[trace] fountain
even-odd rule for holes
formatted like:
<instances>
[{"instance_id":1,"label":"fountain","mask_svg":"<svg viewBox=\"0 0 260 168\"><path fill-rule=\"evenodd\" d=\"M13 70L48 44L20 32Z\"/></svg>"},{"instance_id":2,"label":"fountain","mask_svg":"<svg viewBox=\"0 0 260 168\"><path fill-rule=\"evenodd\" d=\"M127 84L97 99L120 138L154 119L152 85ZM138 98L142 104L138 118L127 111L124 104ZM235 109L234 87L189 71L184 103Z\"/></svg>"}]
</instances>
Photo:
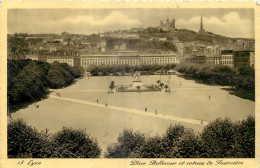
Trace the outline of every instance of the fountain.
<instances>
[{"instance_id":1,"label":"fountain","mask_svg":"<svg viewBox=\"0 0 260 168\"><path fill-rule=\"evenodd\" d=\"M141 76L139 72L136 72L133 76L134 80L133 78L133 83L130 85L123 85L117 86L118 90L118 92L147 92L160 91L160 89L154 85L153 84L145 85L142 83Z\"/></svg>"}]
</instances>

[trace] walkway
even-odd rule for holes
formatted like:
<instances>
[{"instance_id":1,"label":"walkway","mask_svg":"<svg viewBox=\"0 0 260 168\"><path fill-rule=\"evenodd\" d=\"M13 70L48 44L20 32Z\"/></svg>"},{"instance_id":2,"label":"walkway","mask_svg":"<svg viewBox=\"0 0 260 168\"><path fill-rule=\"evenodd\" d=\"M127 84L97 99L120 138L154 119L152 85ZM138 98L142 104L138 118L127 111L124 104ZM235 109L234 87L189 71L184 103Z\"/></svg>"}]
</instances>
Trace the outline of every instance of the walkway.
<instances>
[{"instance_id":1,"label":"walkway","mask_svg":"<svg viewBox=\"0 0 260 168\"><path fill-rule=\"evenodd\" d=\"M76 103L88 105L102 108L106 108L112 110L116 110L141 115L163 119L176 121L193 124L200 125L207 125L208 123L207 121L203 121L203 122L200 120L186 118L178 117L170 115L165 115L158 113L155 116L155 112L151 112L147 111L147 112L139 110L122 107L115 106L109 105L107 105L107 108L105 104L104 104L87 101L80 100L69 98L62 97L51 95L48 97L55 99L71 102Z\"/></svg>"}]
</instances>

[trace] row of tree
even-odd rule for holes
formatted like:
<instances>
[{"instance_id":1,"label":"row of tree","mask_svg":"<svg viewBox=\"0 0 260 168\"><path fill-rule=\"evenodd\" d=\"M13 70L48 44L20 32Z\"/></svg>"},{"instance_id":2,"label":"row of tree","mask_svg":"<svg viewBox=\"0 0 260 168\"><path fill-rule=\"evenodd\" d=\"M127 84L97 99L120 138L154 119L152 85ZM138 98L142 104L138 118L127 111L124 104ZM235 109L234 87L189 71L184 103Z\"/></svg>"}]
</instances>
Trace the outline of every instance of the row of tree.
<instances>
[{"instance_id":1,"label":"row of tree","mask_svg":"<svg viewBox=\"0 0 260 168\"><path fill-rule=\"evenodd\" d=\"M205 126L201 133L196 133L191 129L186 128L182 125L172 125L168 127L165 133L161 136L148 136L140 132L129 129L125 129L118 137L118 142L108 146L104 157L111 158L255 158L255 118L250 116L246 119L241 121L233 122L229 119L217 119ZM100 157L101 150L96 139L92 138L85 130L80 129L64 128L56 133L52 134L48 133L48 130L40 132L29 126L24 121L20 120L12 120L8 125L8 157L11 158L93 158Z\"/></svg>"},{"instance_id":2,"label":"row of tree","mask_svg":"<svg viewBox=\"0 0 260 168\"><path fill-rule=\"evenodd\" d=\"M179 64L176 68L177 71L183 74L188 77L199 80L205 83L209 84L226 86L230 86L232 87L234 91L238 92L244 95L244 97L249 99L254 100L255 96L255 71L253 67L249 67L249 66L242 67L236 70L227 66L212 66L208 65L188 64Z\"/></svg>"},{"instance_id":3,"label":"row of tree","mask_svg":"<svg viewBox=\"0 0 260 168\"><path fill-rule=\"evenodd\" d=\"M40 133L35 129L29 126L23 121L21 119L12 121L8 125L8 157L11 158L96 158L100 156L102 150L98 146L97 140L88 135L85 130L68 128L64 127L62 130L57 132L53 134L49 134L48 130L40 132Z\"/></svg>"},{"instance_id":4,"label":"row of tree","mask_svg":"<svg viewBox=\"0 0 260 168\"><path fill-rule=\"evenodd\" d=\"M17 109L23 105L29 103L34 102L43 98L48 94L48 88L59 88L64 87L69 85L77 78L83 76L84 72L83 68L79 67L71 67L67 64L61 64L57 62L51 64L44 62L28 60L8 60L8 69L7 67L8 75L8 94L7 92L8 100L8 111L11 112Z\"/></svg>"},{"instance_id":5,"label":"row of tree","mask_svg":"<svg viewBox=\"0 0 260 168\"><path fill-rule=\"evenodd\" d=\"M161 136L158 135L154 136L147 136L140 132L126 129L118 136L118 142L109 146L104 156L108 158L255 158L255 121L254 117L250 116L245 120L233 123L230 119L218 119L210 123L203 129L202 133L194 133L193 129L188 129L181 125L169 126L166 131L166 133Z\"/></svg>"},{"instance_id":6,"label":"row of tree","mask_svg":"<svg viewBox=\"0 0 260 168\"><path fill-rule=\"evenodd\" d=\"M139 65L135 66L123 65L102 65L100 66L92 65L87 68L87 71L90 72L91 75L95 76L99 75L103 75L105 76L110 74L117 75L118 75L119 72L122 76L123 75L127 73L133 73L137 71L142 72L144 72L144 74L154 74L155 72L161 70L159 71L165 72L169 70L174 69L176 66L176 64L172 64L162 65L155 64L153 65Z\"/></svg>"}]
</instances>

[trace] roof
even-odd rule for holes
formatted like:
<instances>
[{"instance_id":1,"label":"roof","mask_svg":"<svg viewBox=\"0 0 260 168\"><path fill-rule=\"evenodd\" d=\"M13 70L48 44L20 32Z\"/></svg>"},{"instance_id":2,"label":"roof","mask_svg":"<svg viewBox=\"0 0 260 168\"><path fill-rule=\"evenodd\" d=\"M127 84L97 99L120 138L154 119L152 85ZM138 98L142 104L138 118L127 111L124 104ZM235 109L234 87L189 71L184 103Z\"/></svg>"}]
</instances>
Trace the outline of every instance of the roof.
<instances>
[{"instance_id":1,"label":"roof","mask_svg":"<svg viewBox=\"0 0 260 168\"><path fill-rule=\"evenodd\" d=\"M73 56L47 56L47 59L73 59Z\"/></svg>"},{"instance_id":2,"label":"roof","mask_svg":"<svg viewBox=\"0 0 260 168\"><path fill-rule=\"evenodd\" d=\"M233 50L225 50L221 52L222 55L227 54L233 54Z\"/></svg>"}]
</instances>

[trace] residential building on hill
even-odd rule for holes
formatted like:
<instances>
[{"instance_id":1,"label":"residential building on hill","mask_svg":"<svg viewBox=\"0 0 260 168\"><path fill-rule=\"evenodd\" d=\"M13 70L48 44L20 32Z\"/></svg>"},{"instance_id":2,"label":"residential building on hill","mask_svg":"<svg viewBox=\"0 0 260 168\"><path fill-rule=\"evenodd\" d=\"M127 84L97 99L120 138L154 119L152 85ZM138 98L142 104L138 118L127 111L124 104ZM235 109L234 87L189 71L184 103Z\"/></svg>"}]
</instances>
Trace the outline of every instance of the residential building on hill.
<instances>
[{"instance_id":1,"label":"residential building on hill","mask_svg":"<svg viewBox=\"0 0 260 168\"><path fill-rule=\"evenodd\" d=\"M221 64L225 66L228 66L232 68L234 67L234 61L233 54L233 50L225 50L221 52Z\"/></svg>"},{"instance_id":2,"label":"residential building on hill","mask_svg":"<svg viewBox=\"0 0 260 168\"><path fill-rule=\"evenodd\" d=\"M246 66L250 66L250 51L248 50L243 50L239 51L235 51L234 54L234 68L238 69L238 68Z\"/></svg>"}]
</instances>

